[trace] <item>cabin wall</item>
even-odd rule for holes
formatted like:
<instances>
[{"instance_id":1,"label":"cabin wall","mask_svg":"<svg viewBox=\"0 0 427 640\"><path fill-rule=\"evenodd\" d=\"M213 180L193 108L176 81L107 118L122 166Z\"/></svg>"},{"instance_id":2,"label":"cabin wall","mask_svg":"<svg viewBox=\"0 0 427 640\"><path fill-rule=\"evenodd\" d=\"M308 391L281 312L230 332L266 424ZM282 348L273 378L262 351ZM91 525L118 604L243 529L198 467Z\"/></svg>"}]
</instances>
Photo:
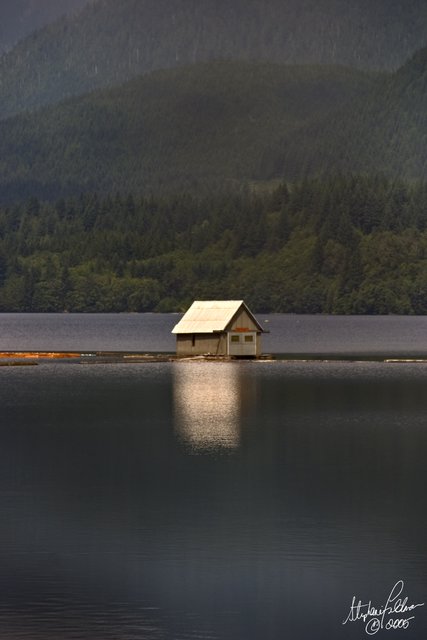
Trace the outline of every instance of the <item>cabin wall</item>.
<instances>
[{"instance_id":1,"label":"cabin wall","mask_svg":"<svg viewBox=\"0 0 427 640\"><path fill-rule=\"evenodd\" d=\"M177 334L177 356L206 355L223 356L227 355L227 334Z\"/></svg>"},{"instance_id":2,"label":"cabin wall","mask_svg":"<svg viewBox=\"0 0 427 640\"><path fill-rule=\"evenodd\" d=\"M259 328L244 308L242 308L235 317L228 327L227 326L227 331L232 332L244 333L256 331L256 357L260 356L262 352L261 338L262 334L260 332Z\"/></svg>"},{"instance_id":3,"label":"cabin wall","mask_svg":"<svg viewBox=\"0 0 427 640\"><path fill-rule=\"evenodd\" d=\"M228 354L233 357L259 357L261 354L261 334L257 334L254 332L247 332L230 332L228 338Z\"/></svg>"}]
</instances>

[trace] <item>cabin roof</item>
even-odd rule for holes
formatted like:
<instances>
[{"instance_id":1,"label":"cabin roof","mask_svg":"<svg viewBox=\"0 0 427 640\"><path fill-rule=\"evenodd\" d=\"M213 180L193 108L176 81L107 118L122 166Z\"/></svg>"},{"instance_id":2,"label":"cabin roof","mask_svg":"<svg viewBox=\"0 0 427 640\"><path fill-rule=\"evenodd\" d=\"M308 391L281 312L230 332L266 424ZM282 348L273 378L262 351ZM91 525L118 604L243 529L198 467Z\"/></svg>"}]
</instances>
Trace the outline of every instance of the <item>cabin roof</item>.
<instances>
[{"instance_id":1,"label":"cabin roof","mask_svg":"<svg viewBox=\"0 0 427 640\"><path fill-rule=\"evenodd\" d=\"M261 326L246 305L243 300L227 300L223 301L195 301L177 324L172 331L173 334L190 334L211 333L225 331L238 311L243 307L254 321L260 331L264 331Z\"/></svg>"}]
</instances>

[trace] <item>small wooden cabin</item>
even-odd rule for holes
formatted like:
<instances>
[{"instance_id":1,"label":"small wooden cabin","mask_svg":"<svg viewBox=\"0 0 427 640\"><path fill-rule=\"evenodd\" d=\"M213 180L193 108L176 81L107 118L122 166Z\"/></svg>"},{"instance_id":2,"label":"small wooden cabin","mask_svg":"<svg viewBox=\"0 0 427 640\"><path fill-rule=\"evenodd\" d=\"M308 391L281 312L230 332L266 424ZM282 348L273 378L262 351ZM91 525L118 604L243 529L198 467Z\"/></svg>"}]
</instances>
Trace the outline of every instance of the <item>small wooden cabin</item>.
<instances>
[{"instance_id":1,"label":"small wooden cabin","mask_svg":"<svg viewBox=\"0 0 427 640\"><path fill-rule=\"evenodd\" d=\"M239 357L250 357L255 358L261 356L261 334L265 331L242 300L232 301L195 301L171 332L177 336L177 356L204 355Z\"/></svg>"}]
</instances>

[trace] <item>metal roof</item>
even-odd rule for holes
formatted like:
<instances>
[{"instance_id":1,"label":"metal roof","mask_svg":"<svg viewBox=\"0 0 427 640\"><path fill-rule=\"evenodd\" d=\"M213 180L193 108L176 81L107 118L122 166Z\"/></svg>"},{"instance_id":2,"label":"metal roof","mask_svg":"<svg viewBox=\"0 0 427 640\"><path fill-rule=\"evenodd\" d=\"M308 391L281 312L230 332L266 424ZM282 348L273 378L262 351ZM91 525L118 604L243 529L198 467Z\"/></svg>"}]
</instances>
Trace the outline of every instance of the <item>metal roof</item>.
<instances>
[{"instance_id":1,"label":"metal roof","mask_svg":"<svg viewBox=\"0 0 427 640\"><path fill-rule=\"evenodd\" d=\"M262 331L261 327L245 304L243 300L227 300L225 301L195 301L188 310L172 331L173 334L184 334L211 333L225 330L242 305Z\"/></svg>"}]
</instances>

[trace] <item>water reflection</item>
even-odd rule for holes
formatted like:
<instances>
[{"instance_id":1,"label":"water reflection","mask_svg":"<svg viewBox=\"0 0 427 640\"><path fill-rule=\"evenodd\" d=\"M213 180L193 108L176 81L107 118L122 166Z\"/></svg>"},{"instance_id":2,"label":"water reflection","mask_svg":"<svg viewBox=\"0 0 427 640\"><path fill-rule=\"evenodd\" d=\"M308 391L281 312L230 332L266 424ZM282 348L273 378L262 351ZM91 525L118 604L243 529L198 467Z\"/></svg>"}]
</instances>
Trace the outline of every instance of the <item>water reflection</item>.
<instances>
[{"instance_id":1,"label":"water reflection","mask_svg":"<svg viewBox=\"0 0 427 640\"><path fill-rule=\"evenodd\" d=\"M234 449L239 446L240 438L239 422L240 406L239 381L239 365L235 363L184 362L175 364L174 373L174 389L175 427L180 438L196 452L209 451L219 449Z\"/></svg>"},{"instance_id":2,"label":"water reflection","mask_svg":"<svg viewBox=\"0 0 427 640\"><path fill-rule=\"evenodd\" d=\"M356 640L366 636L362 626L341 626L354 594L380 604L398 579L404 579L410 602L425 602L427 593L426 516L426 365L392 365L381 363L230 363L197 361L134 365L80 366L49 363L39 367L0 369L0 436L0 638L11 640L160 640L243 640L318 640ZM400 640L426 640L427 617L421 608ZM177 439L193 454L184 456Z\"/></svg>"}]
</instances>

